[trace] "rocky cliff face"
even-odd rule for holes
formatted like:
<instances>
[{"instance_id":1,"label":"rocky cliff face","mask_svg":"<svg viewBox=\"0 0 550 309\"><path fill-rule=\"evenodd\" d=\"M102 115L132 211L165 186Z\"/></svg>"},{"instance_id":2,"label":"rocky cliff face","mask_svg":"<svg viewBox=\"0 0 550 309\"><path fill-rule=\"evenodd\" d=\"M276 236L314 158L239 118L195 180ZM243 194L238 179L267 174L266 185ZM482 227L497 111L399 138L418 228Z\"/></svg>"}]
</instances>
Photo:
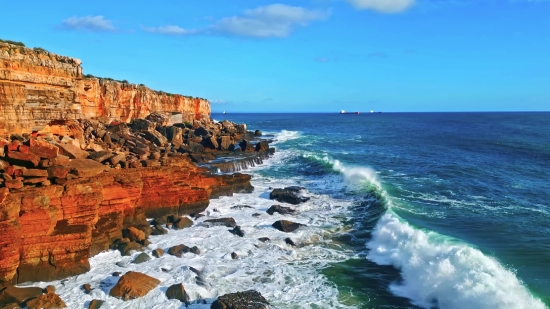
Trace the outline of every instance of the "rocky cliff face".
<instances>
[{"instance_id":1,"label":"rocky cliff face","mask_svg":"<svg viewBox=\"0 0 550 309\"><path fill-rule=\"evenodd\" d=\"M95 119L108 123L112 121L127 122L137 118L143 118L153 112L163 113L170 117L173 122L187 122L210 118L210 105L207 100L158 92L142 86L103 79L84 77L80 60L43 51L8 44L0 42L0 136L44 130L53 120L88 119Z\"/></svg>"}]
</instances>

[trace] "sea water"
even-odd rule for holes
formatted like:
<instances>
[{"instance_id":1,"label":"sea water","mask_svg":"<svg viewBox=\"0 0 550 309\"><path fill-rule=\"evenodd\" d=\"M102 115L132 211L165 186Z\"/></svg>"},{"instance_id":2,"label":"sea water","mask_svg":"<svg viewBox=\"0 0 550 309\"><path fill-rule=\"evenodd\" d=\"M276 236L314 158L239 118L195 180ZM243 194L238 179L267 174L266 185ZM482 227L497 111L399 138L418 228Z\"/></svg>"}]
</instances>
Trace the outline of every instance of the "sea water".
<instances>
[{"instance_id":1,"label":"sea water","mask_svg":"<svg viewBox=\"0 0 550 309\"><path fill-rule=\"evenodd\" d=\"M91 258L91 272L52 283L70 308L81 308L94 298L106 300L112 308L185 308L179 301L167 299L164 293L171 284L183 283L192 301L189 308L209 308L212 301L221 294L252 289L258 290L277 308L548 308L550 299L550 113L384 113L352 115L328 114L241 114L213 115L215 119L247 123L249 130L262 129L265 139L272 139L277 152L263 164L249 169L255 189L252 194L238 194L213 200L205 213L190 229L168 231L168 235L152 236L147 252L180 244L199 247L201 255L187 254L180 258L168 255L138 265L130 263L139 253L125 258L113 250ZM161 280L160 286L142 298L126 302L107 296L119 278L111 276L112 272L140 271ZM270 190L296 184L308 189L311 200L294 208L298 211L294 216L268 215L265 211L276 202L269 200ZM201 223L207 218L233 217L246 233L242 238L229 233L226 227L207 227ZM307 225L289 234L274 229L270 225L281 218ZM85 282L95 288L88 296L79 288ZM284 242L288 236L298 245L294 248ZM201 281L189 268L201 270ZM270 242L260 242L259 237L270 237ZM233 251L239 255L234 261L230 256Z\"/></svg>"}]
</instances>

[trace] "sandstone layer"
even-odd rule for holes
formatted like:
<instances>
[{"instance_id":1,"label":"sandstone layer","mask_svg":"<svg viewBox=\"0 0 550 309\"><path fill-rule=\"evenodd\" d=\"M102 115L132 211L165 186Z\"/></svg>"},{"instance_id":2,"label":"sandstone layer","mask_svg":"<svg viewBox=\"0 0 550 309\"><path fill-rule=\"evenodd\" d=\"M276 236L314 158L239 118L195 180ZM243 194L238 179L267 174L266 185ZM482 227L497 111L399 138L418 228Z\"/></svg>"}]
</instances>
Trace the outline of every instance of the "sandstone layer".
<instances>
[{"instance_id":1,"label":"sandstone layer","mask_svg":"<svg viewBox=\"0 0 550 309\"><path fill-rule=\"evenodd\" d=\"M44 130L52 121L78 119L97 119L108 124L113 121L126 122L144 117L154 112L162 113L170 117L172 122L187 122L210 118L210 103L204 99L175 95L152 90L144 86L91 77L86 79L79 59L57 55L43 50L32 49L0 42L0 136Z\"/></svg>"}]
</instances>

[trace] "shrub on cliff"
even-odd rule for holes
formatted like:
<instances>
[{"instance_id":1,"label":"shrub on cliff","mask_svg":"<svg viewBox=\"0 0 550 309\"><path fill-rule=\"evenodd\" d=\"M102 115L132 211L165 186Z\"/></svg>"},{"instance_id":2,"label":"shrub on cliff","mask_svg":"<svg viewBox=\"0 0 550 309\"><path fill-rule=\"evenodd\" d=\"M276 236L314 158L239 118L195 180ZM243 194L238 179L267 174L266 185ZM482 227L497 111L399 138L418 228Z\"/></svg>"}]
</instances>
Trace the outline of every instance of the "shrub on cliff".
<instances>
[{"instance_id":1,"label":"shrub on cliff","mask_svg":"<svg viewBox=\"0 0 550 309\"><path fill-rule=\"evenodd\" d=\"M25 47L25 44L21 42L9 40L4 40L0 39L0 42L5 43L11 44L14 45L21 46Z\"/></svg>"},{"instance_id":2,"label":"shrub on cliff","mask_svg":"<svg viewBox=\"0 0 550 309\"><path fill-rule=\"evenodd\" d=\"M38 47L34 47L33 50L39 52L48 52L48 51L42 48Z\"/></svg>"}]
</instances>

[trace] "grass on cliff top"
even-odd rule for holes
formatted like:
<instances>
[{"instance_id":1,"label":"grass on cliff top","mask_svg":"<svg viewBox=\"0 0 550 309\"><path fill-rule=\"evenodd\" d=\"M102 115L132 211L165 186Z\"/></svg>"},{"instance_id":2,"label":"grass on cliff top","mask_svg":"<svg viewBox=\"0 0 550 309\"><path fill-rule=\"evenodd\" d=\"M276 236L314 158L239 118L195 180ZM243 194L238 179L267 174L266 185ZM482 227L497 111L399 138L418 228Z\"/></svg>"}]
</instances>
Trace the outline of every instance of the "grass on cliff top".
<instances>
[{"instance_id":1,"label":"grass on cliff top","mask_svg":"<svg viewBox=\"0 0 550 309\"><path fill-rule=\"evenodd\" d=\"M19 46L25 47L25 44L21 42L9 40L6 40L0 39L0 42L5 43L6 43Z\"/></svg>"}]
</instances>

